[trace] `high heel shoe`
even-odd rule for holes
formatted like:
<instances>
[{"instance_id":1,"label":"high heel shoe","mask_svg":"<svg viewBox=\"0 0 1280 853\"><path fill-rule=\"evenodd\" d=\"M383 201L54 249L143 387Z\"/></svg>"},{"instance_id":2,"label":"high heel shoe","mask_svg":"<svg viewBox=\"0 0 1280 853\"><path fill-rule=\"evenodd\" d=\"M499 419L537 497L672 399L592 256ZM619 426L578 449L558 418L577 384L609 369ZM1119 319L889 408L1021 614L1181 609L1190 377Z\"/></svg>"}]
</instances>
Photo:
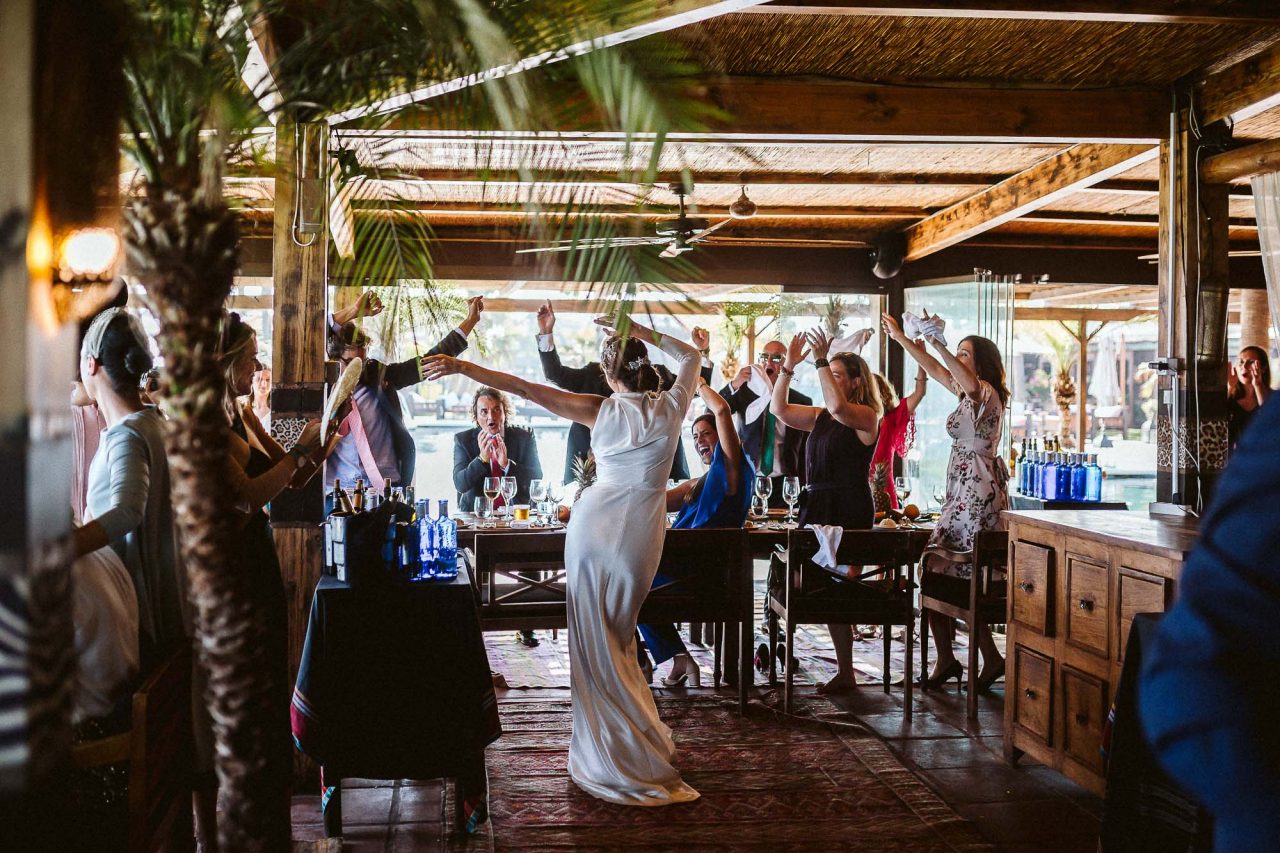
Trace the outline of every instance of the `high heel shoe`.
<instances>
[{"instance_id":1,"label":"high heel shoe","mask_svg":"<svg viewBox=\"0 0 1280 853\"><path fill-rule=\"evenodd\" d=\"M686 666L693 669L686 668L682 674L674 678L663 677L662 680L663 685L668 688L686 686L701 687L701 670L691 658Z\"/></svg>"},{"instance_id":2,"label":"high heel shoe","mask_svg":"<svg viewBox=\"0 0 1280 853\"><path fill-rule=\"evenodd\" d=\"M975 683L976 689L981 693L988 693L995 682L1003 676L1005 672L1005 663L1002 659L999 664L990 666L980 674Z\"/></svg>"},{"instance_id":3,"label":"high heel shoe","mask_svg":"<svg viewBox=\"0 0 1280 853\"><path fill-rule=\"evenodd\" d=\"M944 686L947 681L955 677L958 687L963 675L963 667L957 659L953 661L935 675L921 679L918 683L924 690L930 690Z\"/></svg>"}]
</instances>

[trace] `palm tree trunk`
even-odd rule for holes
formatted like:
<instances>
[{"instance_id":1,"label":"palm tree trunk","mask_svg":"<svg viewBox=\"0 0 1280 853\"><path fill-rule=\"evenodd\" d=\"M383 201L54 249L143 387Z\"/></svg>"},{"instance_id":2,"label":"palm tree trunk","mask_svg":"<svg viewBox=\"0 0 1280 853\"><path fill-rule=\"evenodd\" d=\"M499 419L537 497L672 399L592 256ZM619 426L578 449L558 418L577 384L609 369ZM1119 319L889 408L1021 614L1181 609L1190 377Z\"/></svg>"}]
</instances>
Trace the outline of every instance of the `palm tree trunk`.
<instances>
[{"instance_id":1,"label":"palm tree trunk","mask_svg":"<svg viewBox=\"0 0 1280 853\"><path fill-rule=\"evenodd\" d=\"M235 501L228 472L228 427L222 405L225 382L217 363L220 322L237 260L236 218L219 199L209 203L173 190L156 190L130 203L126 210L130 269L146 287L148 303L158 318L167 383L164 399L169 417L166 435L174 509L194 608L198 660L209 676L205 700L213 720L216 768L224 804L219 821L220 849L227 851L284 850L289 846L289 733L275 712L287 690L274 667L262 661L262 650L271 647L267 628L283 616L270 611L249 581L252 567L238 565Z\"/></svg>"}]
</instances>

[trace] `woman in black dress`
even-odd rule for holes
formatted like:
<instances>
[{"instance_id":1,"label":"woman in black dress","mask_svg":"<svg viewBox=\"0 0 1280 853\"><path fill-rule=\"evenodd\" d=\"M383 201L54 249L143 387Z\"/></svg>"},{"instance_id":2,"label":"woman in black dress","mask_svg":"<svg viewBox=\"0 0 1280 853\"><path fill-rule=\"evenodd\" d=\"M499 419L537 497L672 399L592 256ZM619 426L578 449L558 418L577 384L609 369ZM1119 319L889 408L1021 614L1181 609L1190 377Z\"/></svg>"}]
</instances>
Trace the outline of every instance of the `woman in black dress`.
<instances>
[{"instance_id":1,"label":"woman in black dress","mask_svg":"<svg viewBox=\"0 0 1280 853\"><path fill-rule=\"evenodd\" d=\"M799 522L801 528L809 524L837 525L853 529L868 529L874 524L874 503L869 480L870 461L876 445L883 408L870 368L859 355L843 352L827 357L832 339L820 329L794 337L773 390L772 411L787 427L810 433L806 447L806 486L802 495ZM789 404L788 389L796 367L812 349L824 402L822 407ZM838 668L835 678L818 688L820 694L855 687L852 663L852 628L848 625L828 625L835 646Z\"/></svg>"}]
</instances>

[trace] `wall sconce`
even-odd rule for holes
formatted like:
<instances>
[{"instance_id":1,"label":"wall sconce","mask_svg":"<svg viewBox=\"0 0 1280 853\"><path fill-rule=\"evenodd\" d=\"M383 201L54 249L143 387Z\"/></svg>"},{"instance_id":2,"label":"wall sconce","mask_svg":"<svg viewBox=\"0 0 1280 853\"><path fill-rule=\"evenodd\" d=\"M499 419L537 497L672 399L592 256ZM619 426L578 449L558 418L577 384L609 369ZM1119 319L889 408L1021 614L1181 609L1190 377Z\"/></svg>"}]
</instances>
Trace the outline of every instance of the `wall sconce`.
<instances>
[{"instance_id":1,"label":"wall sconce","mask_svg":"<svg viewBox=\"0 0 1280 853\"><path fill-rule=\"evenodd\" d=\"M116 274L122 246L118 235L114 229L103 227L86 227L72 230L59 243L54 264L53 295L58 316L64 320L80 320L95 313L112 298L122 284Z\"/></svg>"}]
</instances>

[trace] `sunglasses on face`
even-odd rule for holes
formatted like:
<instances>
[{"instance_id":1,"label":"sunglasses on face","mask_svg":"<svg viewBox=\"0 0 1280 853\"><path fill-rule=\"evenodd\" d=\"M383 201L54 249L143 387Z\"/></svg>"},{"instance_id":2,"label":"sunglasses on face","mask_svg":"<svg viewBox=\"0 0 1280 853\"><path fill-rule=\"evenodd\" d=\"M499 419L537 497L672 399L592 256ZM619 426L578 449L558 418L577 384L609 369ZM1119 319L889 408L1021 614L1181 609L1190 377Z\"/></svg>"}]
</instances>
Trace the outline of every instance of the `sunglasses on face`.
<instances>
[{"instance_id":1,"label":"sunglasses on face","mask_svg":"<svg viewBox=\"0 0 1280 853\"><path fill-rule=\"evenodd\" d=\"M779 363L783 361L785 357L783 354L772 354L762 353L758 359L761 362L768 362Z\"/></svg>"}]
</instances>

